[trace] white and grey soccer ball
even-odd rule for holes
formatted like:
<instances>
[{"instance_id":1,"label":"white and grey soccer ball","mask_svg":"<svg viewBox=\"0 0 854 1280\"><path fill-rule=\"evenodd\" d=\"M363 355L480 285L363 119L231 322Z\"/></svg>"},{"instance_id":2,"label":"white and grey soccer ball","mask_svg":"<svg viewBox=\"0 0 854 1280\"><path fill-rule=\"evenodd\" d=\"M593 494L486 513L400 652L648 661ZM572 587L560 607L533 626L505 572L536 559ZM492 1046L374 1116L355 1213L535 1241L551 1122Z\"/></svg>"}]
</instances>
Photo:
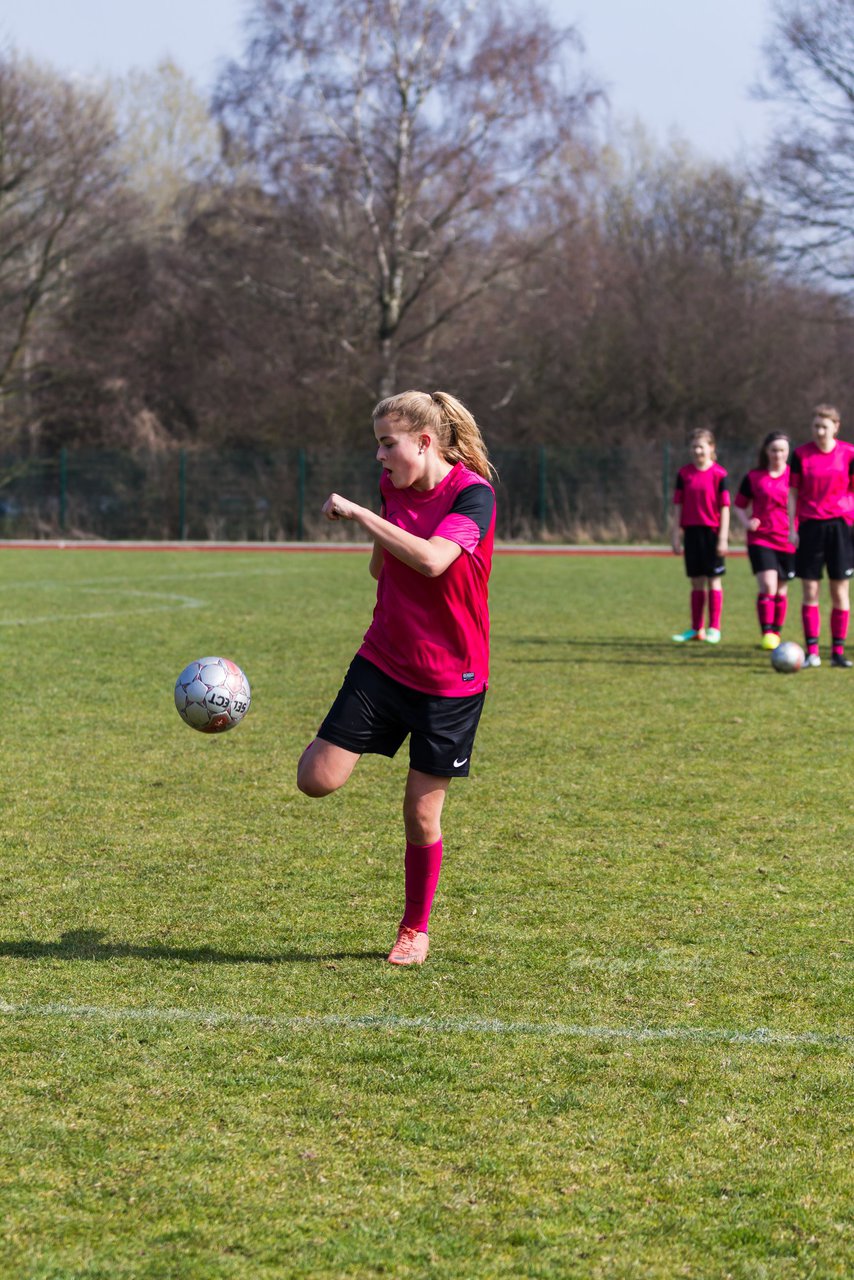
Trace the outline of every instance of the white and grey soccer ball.
<instances>
[{"instance_id":1,"label":"white and grey soccer ball","mask_svg":"<svg viewBox=\"0 0 854 1280\"><path fill-rule=\"evenodd\" d=\"M773 666L779 673L795 673L801 669L805 660L804 651L800 645L793 641L784 641L771 652L770 659Z\"/></svg>"},{"instance_id":2,"label":"white and grey soccer ball","mask_svg":"<svg viewBox=\"0 0 854 1280\"><path fill-rule=\"evenodd\" d=\"M188 664L177 678L174 692L175 706L184 722L198 731L211 734L225 732L239 723L249 710L251 695L249 683L242 669L231 660L218 657L205 657Z\"/></svg>"}]
</instances>

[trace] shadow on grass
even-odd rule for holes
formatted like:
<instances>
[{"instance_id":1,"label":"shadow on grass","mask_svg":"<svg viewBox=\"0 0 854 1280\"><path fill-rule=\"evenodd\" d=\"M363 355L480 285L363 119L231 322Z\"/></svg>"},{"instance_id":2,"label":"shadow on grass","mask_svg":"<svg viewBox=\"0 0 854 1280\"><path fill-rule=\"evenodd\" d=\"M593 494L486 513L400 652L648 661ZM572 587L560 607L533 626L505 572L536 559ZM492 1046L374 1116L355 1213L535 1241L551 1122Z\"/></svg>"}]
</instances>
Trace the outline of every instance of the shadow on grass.
<instances>
[{"instance_id":1,"label":"shadow on grass","mask_svg":"<svg viewBox=\"0 0 854 1280\"><path fill-rule=\"evenodd\" d=\"M532 648L563 648L582 651L564 656L542 657L514 655L514 662L525 664L567 663L580 664L612 664L622 659L629 665L667 667L694 662L710 661L720 666L748 668L761 674L771 670L770 662L761 660L766 656L754 645L732 644L720 647L703 644L676 645L672 642L657 640L636 640L628 637L584 639L564 637L507 637L510 646L528 646Z\"/></svg>"},{"instance_id":2,"label":"shadow on grass","mask_svg":"<svg viewBox=\"0 0 854 1280\"><path fill-rule=\"evenodd\" d=\"M102 941L104 934L100 931L88 929L66 931L57 942L41 942L33 940L0 941L0 956L25 959L97 960L104 961L119 958L137 958L147 960L168 960L186 963L219 964L252 964L273 965L291 963L321 963L348 959L371 961L386 958L386 953L377 951L310 953L287 951L275 955L246 952L224 952L205 946L192 948L172 947L161 945L141 945Z\"/></svg>"}]
</instances>

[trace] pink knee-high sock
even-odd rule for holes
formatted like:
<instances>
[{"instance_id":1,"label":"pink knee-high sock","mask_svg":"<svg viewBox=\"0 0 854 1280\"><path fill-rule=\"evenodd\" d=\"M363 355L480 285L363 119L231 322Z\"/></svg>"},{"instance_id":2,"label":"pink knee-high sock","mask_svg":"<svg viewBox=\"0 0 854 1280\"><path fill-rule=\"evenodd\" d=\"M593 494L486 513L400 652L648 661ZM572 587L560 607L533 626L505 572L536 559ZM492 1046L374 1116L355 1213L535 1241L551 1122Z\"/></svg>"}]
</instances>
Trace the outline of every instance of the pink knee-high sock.
<instances>
[{"instance_id":1,"label":"pink knee-high sock","mask_svg":"<svg viewBox=\"0 0 854 1280\"><path fill-rule=\"evenodd\" d=\"M778 634L782 631L787 615L788 594L778 594L773 597L774 605L773 630Z\"/></svg>"},{"instance_id":2,"label":"pink knee-high sock","mask_svg":"<svg viewBox=\"0 0 854 1280\"><path fill-rule=\"evenodd\" d=\"M719 630L721 621L723 601L723 590L710 590L708 607L709 611L709 626L714 629Z\"/></svg>"},{"instance_id":3,"label":"pink knee-high sock","mask_svg":"<svg viewBox=\"0 0 854 1280\"><path fill-rule=\"evenodd\" d=\"M845 642L847 635L850 611L834 608L831 611L831 626L832 652L840 654L844 653Z\"/></svg>"},{"instance_id":4,"label":"pink knee-high sock","mask_svg":"<svg viewBox=\"0 0 854 1280\"><path fill-rule=\"evenodd\" d=\"M418 846L407 840L405 858L405 910L401 924L417 930L427 932L430 913L440 873L442 858L442 837L437 842L424 846Z\"/></svg>"},{"instance_id":5,"label":"pink knee-high sock","mask_svg":"<svg viewBox=\"0 0 854 1280\"><path fill-rule=\"evenodd\" d=\"M696 590L692 589L690 596L691 618L691 628L698 632L703 626L703 616L705 604L705 590Z\"/></svg>"},{"instance_id":6,"label":"pink knee-high sock","mask_svg":"<svg viewBox=\"0 0 854 1280\"><path fill-rule=\"evenodd\" d=\"M809 653L817 652L820 633L820 611L818 605L802 605L802 622L806 648Z\"/></svg>"},{"instance_id":7,"label":"pink knee-high sock","mask_svg":"<svg viewBox=\"0 0 854 1280\"><path fill-rule=\"evenodd\" d=\"M774 630L775 602L774 597L760 592L757 597L756 608L761 632L764 634Z\"/></svg>"}]
</instances>

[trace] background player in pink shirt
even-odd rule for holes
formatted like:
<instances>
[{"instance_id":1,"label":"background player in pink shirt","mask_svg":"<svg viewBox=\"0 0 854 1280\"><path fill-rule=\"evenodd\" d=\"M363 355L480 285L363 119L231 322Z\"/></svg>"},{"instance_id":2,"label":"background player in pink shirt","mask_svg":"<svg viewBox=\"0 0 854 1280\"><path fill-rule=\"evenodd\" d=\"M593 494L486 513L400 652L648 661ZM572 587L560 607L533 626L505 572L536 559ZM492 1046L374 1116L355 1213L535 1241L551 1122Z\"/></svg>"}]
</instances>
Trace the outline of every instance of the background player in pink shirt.
<instances>
[{"instance_id":1,"label":"background player in pink shirt","mask_svg":"<svg viewBox=\"0 0 854 1280\"><path fill-rule=\"evenodd\" d=\"M853 664L843 654L849 619L849 579L854 569L851 532L847 519L854 501L854 446L838 439L840 416L836 407L822 404L813 411L812 442L795 449L790 465L789 538L796 548L795 563L797 576L802 579L803 595L802 615L807 667L819 667L821 663L819 652L820 623L819 592L823 570L827 566L831 596L831 665L849 669Z\"/></svg>"},{"instance_id":2,"label":"background player in pink shirt","mask_svg":"<svg viewBox=\"0 0 854 1280\"><path fill-rule=\"evenodd\" d=\"M786 619L788 582L795 576L794 547L789 540L789 524L788 511L790 441L784 433L774 431L766 436L760 448L757 468L749 471L742 481L734 501L736 516L746 531L749 558L756 580L758 592L756 605L763 649L772 650L780 643L780 633Z\"/></svg>"},{"instance_id":3,"label":"background player in pink shirt","mask_svg":"<svg viewBox=\"0 0 854 1280\"><path fill-rule=\"evenodd\" d=\"M442 859L441 816L451 777L466 777L488 682L489 642L488 585L494 540L495 500L487 451L477 424L465 406L447 393L410 391L381 401L373 413L378 460L381 464L381 516L333 492L322 508L328 518L356 521L375 540L369 568L379 585L373 619L333 706L298 763L298 788L311 797L324 797L344 785L363 752L394 756L408 734L410 767L404 795L405 857L405 911L388 961L398 965L422 964L428 953L428 922Z\"/></svg>"},{"instance_id":4,"label":"background player in pink shirt","mask_svg":"<svg viewBox=\"0 0 854 1280\"><path fill-rule=\"evenodd\" d=\"M681 468L676 479L671 535L673 551L678 555L684 550L686 572L691 581L690 609L691 625L688 630L673 635L672 640L679 643L704 640L715 645L719 642L723 597L724 558L727 552L730 514L730 499L726 484L727 471L716 462L714 433L708 429L697 429L690 434L690 446L693 462ZM703 621L706 604L708 604L709 626L704 630Z\"/></svg>"}]
</instances>

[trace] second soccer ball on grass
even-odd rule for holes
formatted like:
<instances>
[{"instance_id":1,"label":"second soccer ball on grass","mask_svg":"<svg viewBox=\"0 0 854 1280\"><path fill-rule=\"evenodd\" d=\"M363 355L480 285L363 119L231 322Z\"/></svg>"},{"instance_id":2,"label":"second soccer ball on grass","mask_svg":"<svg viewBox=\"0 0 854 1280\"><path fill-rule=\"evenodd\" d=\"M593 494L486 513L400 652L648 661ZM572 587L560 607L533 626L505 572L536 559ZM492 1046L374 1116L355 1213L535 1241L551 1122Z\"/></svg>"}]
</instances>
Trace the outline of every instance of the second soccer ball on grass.
<instances>
[{"instance_id":1,"label":"second soccer ball on grass","mask_svg":"<svg viewBox=\"0 0 854 1280\"><path fill-rule=\"evenodd\" d=\"M802 668L805 658L804 650L796 642L787 641L778 645L771 653L771 662L776 671L782 673L795 673Z\"/></svg>"}]
</instances>

